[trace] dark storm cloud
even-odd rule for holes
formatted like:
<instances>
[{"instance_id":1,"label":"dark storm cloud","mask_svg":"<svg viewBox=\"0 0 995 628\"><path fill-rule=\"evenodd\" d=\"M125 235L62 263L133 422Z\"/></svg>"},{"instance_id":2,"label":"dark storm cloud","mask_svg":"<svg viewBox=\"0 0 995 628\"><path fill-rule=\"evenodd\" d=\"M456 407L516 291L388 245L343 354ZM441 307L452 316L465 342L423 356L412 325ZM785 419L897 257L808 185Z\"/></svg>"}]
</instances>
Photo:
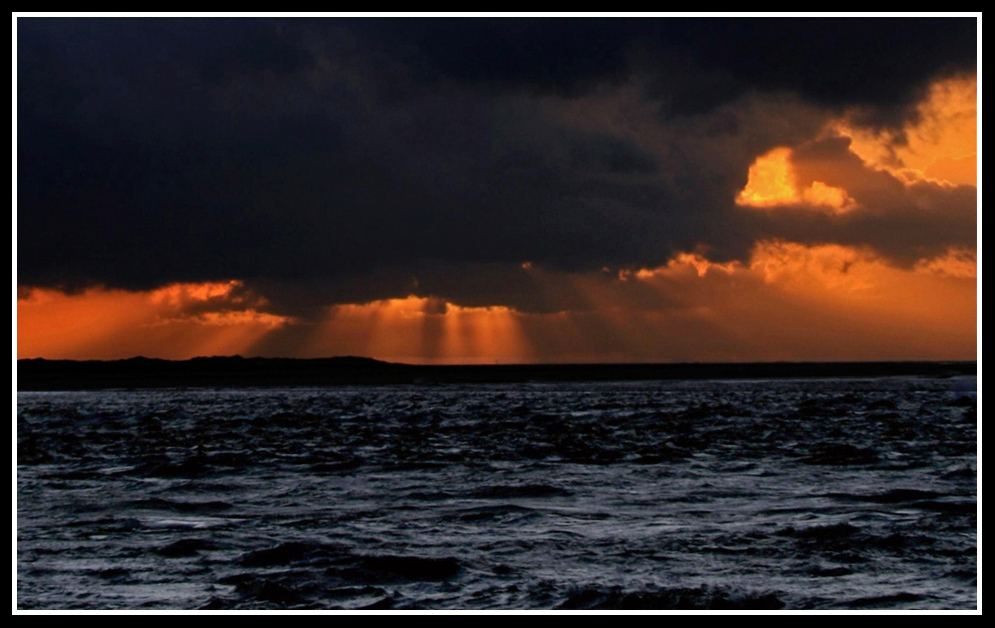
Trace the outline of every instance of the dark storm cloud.
<instances>
[{"instance_id":1,"label":"dark storm cloud","mask_svg":"<svg viewBox=\"0 0 995 628\"><path fill-rule=\"evenodd\" d=\"M655 95L669 99L676 113L701 112L730 100L750 89L791 91L824 105L907 105L920 96L922 87L939 72L968 71L976 68L976 25L974 19L856 18L675 18L661 19L639 18L543 18L527 20L487 18L472 20L363 20L354 24L357 30L409 59L428 77L441 77L483 86L516 86L530 91L577 95L602 82L623 83L631 72L656 74Z\"/></svg>"},{"instance_id":2,"label":"dark storm cloud","mask_svg":"<svg viewBox=\"0 0 995 628\"><path fill-rule=\"evenodd\" d=\"M753 157L777 143L797 140L797 130L761 125L733 105L750 94L782 91L819 106L859 105L883 120L897 120L937 72L974 69L975 20L487 20L17 19L17 228L18 282L26 285L154 287L173 281L244 279L248 285L267 286L275 307L402 296L415 291L473 304L505 303L543 311L576 302L568 293L542 302L519 265L526 261L565 271L661 265L675 252L703 245L715 260L742 258L764 230L797 231L732 205ZM576 100L635 78L670 134L658 142L606 129L583 129L548 114L545 103ZM903 254L901 233L854 226L849 237L889 241L892 254ZM930 235L933 250L962 236Z\"/></svg>"}]
</instances>

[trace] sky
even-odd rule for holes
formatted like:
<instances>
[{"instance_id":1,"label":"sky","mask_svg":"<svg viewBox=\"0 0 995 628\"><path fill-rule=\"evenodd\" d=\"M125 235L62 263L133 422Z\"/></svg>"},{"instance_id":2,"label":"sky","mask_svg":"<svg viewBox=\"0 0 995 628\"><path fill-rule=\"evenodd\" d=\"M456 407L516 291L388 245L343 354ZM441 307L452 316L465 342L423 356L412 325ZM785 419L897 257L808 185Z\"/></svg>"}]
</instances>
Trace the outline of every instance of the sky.
<instances>
[{"instance_id":1,"label":"sky","mask_svg":"<svg viewBox=\"0 0 995 628\"><path fill-rule=\"evenodd\" d=\"M688 18L661 16L562 18L98 18L15 18L15 317L17 358L114 359L139 356L179 359L215 355L310 357L356 355L407 363L709 362L978 359L978 17L795 18Z\"/></svg>"}]
</instances>

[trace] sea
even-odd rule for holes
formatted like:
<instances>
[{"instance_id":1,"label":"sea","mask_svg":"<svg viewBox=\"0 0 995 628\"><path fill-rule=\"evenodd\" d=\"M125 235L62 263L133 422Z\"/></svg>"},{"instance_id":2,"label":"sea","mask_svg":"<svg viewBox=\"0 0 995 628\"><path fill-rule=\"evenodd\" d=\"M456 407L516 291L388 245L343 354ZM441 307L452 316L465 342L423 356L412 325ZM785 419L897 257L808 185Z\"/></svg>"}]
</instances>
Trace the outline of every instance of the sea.
<instances>
[{"instance_id":1,"label":"sea","mask_svg":"<svg viewBox=\"0 0 995 628\"><path fill-rule=\"evenodd\" d=\"M976 377L880 377L862 378L357 386L309 388L186 388L16 393L16 609L243 610L707 610L978 609L978 426Z\"/></svg>"}]
</instances>

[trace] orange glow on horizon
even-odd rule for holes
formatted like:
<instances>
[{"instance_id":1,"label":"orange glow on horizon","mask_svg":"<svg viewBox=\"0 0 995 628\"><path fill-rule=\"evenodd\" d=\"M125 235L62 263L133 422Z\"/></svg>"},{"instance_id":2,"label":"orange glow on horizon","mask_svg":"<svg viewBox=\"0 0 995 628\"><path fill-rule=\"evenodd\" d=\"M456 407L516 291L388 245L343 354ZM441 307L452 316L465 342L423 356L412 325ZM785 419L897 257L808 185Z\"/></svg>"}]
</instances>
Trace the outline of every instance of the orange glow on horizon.
<instances>
[{"instance_id":1,"label":"orange glow on horizon","mask_svg":"<svg viewBox=\"0 0 995 628\"><path fill-rule=\"evenodd\" d=\"M319 324L308 348L309 356L358 354L388 361L415 363L514 363L528 360L531 352L520 328L518 312L505 306L465 307L439 299L410 295L403 299L387 299L359 304L342 304L329 307L326 319Z\"/></svg>"},{"instance_id":2,"label":"orange glow on horizon","mask_svg":"<svg viewBox=\"0 0 995 628\"><path fill-rule=\"evenodd\" d=\"M581 273L555 271L532 264L537 289L576 304L556 312L526 312L506 306L465 307L440 298L417 296L329 306L322 318L306 322L261 310L263 300L238 282L173 285L142 293L96 288L72 295L49 289L21 288L17 302L17 353L19 358L117 359L141 355L173 359L210 355L317 357L356 355L406 363L641 362L808 360L975 359L977 344L977 256L973 250L955 249L909 268L893 267L868 250L838 245L806 246L786 241L758 242L748 260L716 264L700 253L682 252L661 267Z\"/></svg>"},{"instance_id":3,"label":"orange glow on horizon","mask_svg":"<svg viewBox=\"0 0 995 628\"><path fill-rule=\"evenodd\" d=\"M57 290L36 288L25 290L17 299L17 358L43 357L53 359L113 359L137 356L183 359L200 355L229 355L246 351L262 336L291 322L289 318L257 311L258 300L232 294L243 285L236 281L224 283L174 284L152 291L134 292L95 287L80 293L68 294Z\"/></svg>"},{"instance_id":4,"label":"orange glow on horizon","mask_svg":"<svg viewBox=\"0 0 995 628\"><path fill-rule=\"evenodd\" d=\"M693 255L678 256L666 266L637 272L634 276L680 303L672 312L663 311L655 316L671 318L668 326L694 336L702 352L712 351L713 359L750 360L761 354L765 360L810 360L897 359L976 359L977 321L976 263L971 251L955 251L907 270L890 266L869 251L838 245L806 246L794 243L770 241L757 244L748 262L718 265ZM670 337L685 341L685 335L678 332Z\"/></svg>"}]
</instances>

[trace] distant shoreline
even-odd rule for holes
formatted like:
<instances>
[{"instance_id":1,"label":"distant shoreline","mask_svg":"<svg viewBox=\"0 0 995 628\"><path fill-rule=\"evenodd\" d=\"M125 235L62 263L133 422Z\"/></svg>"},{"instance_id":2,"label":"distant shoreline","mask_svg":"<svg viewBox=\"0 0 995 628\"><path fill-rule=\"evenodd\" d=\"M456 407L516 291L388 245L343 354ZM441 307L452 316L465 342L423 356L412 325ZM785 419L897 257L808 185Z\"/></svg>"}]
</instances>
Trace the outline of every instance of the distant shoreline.
<instances>
[{"instance_id":1,"label":"distant shoreline","mask_svg":"<svg viewBox=\"0 0 995 628\"><path fill-rule=\"evenodd\" d=\"M246 358L236 356L201 358L179 361L142 358L107 361L90 361L23 359L17 362L17 391L93 390L119 388L230 387L298 387L353 385L497 383L733 379L837 378L842 377L862 378L898 376L947 377L977 375L977 361L694 363L672 364L560 364L482 365L411 365L384 362L368 358L340 357L318 359Z\"/></svg>"}]
</instances>

